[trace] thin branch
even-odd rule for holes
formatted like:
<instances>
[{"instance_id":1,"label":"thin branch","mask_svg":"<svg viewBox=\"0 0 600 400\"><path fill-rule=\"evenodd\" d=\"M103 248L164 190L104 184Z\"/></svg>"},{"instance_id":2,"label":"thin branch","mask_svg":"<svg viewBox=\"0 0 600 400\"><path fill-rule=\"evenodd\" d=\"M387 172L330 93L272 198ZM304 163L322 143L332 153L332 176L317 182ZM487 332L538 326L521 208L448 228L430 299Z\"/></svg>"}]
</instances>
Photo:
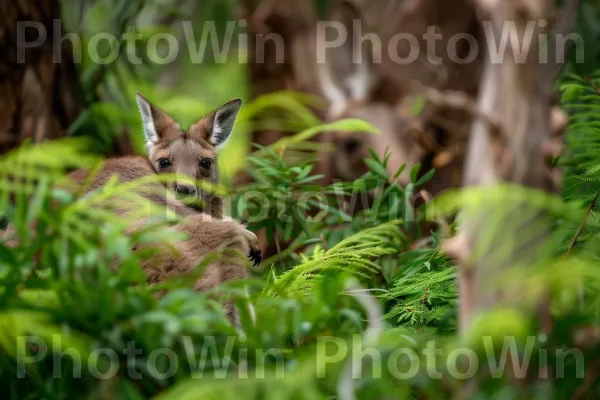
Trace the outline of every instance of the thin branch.
<instances>
[{"instance_id":1,"label":"thin branch","mask_svg":"<svg viewBox=\"0 0 600 400\"><path fill-rule=\"evenodd\" d=\"M586 78L586 79L589 84L590 82L590 84L595 91L600 94L600 89L595 83L588 75Z\"/></svg>"},{"instance_id":2,"label":"thin branch","mask_svg":"<svg viewBox=\"0 0 600 400\"><path fill-rule=\"evenodd\" d=\"M464 92L454 91L449 91L441 92L432 88L426 88L423 93L426 98L436 105L462 110L467 112L474 117L481 117L485 122L491 126L493 132L498 132L500 129L500 123L497 116L483 112L479 109L477 103L467 96Z\"/></svg>"},{"instance_id":3,"label":"thin branch","mask_svg":"<svg viewBox=\"0 0 600 400\"><path fill-rule=\"evenodd\" d=\"M440 91L434 88L425 86L415 82L413 85L414 90L421 93L428 100L437 106L450 108L460 110L467 112L470 116L481 119L481 121L487 124L491 129L491 133L495 135L496 133L500 132L500 128L501 124L497 116L492 112L487 112L479 107L476 101L472 99L462 91Z\"/></svg>"},{"instance_id":4,"label":"thin branch","mask_svg":"<svg viewBox=\"0 0 600 400\"><path fill-rule=\"evenodd\" d=\"M597 192L584 217L574 237L571 242L566 254L568 256L571 250L572 250L576 243L581 233L590 214L593 209L594 208L599 196L600 196L600 192Z\"/></svg>"}]
</instances>

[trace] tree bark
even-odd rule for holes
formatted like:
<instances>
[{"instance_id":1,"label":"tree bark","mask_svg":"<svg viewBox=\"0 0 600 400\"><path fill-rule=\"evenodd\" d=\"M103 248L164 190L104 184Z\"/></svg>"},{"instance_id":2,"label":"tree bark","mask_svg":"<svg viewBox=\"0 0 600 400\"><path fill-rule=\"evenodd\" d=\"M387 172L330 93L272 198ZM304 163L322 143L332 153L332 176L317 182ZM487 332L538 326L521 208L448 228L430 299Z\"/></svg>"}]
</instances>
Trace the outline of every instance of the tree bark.
<instances>
[{"instance_id":1,"label":"tree bark","mask_svg":"<svg viewBox=\"0 0 600 400\"><path fill-rule=\"evenodd\" d=\"M502 182L513 183L527 187L549 191L554 190L547 177L547 169L544 159L544 145L551 139L552 99L548 90L555 75L547 72L547 65L539 61L540 48L539 35L550 33L554 11L553 0L512 1L478 0L478 5L484 18L482 22L490 27L486 32L486 44L498 43L503 33L514 21L519 41L527 51L524 59L517 57L518 49L513 49L510 40L505 53L497 60L488 56L479 93L478 115L472 124L463 179L463 187L492 186ZM446 243L447 252L459 261L458 280L460 295L460 331L466 332L476 312L500 305L515 305L520 296L514 296L520 289L517 281L512 288L500 290L492 285L498 282L503 271L510 267L526 267L538 261L539 252L551 227L544 220L543 212L532 207L524 199L507 205L489 204L467 207L462 210L462 232ZM528 235L531 226L536 226L535 235ZM544 19L549 24L539 24ZM526 34L533 28L533 35Z\"/></svg>"},{"instance_id":2,"label":"tree bark","mask_svg":"<svg viewBox=\"0 0 600 400\"><path fill-rule=\"evenodd\" d=\"M60 9L58 0L18 0L14 1L3 1L0 5L0 14L2 18L0 25L0 54L4 54L0 62L0 153L6 152L26 140L37 142L46 139L62 137L79 112L77 97L77 75L70 51L66 50L60 42L55 43L53 20L60 18ZM41 24L47 33L47 39L39 46L25 49L18 44L19 24L23 21L29 21ZM34 42L38 37L38 30L30 27L24 31L25 40ZM18 52L23 50L24 58L18 59ZM61 62L54 63L54 57L60 57Z\"/></svg>"},{"instance_id":3,"label":"tree bark","mask_svg":"<svg viewBox=\"0 0 600 400\"><path fill-rule=\"evenodd\" d=\"M318 87L314 73L314 48L312 40L314 33L317 19L312 0L299 0L290 2L277 0L266 0L261 2L254 0L243 0L241 16L247 20L248 45L249 80L251 93L253 99L265 94L280 91L294 91L308 93L318 93ZM265 146L273 143L283 136L285 132L271 131L257 131L252 133L251 142ZM278 47L274 41L266 40L269 34L274 34L282 39L282 46Z\"/></svg>"}]
</instances>

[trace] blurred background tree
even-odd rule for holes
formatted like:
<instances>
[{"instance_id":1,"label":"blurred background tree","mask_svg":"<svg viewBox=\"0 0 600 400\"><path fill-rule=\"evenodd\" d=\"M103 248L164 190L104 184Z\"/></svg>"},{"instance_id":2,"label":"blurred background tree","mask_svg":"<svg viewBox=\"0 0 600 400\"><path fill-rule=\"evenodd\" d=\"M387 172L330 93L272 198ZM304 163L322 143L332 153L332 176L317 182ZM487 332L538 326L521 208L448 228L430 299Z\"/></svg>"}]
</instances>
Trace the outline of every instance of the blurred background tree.
<instances>
[{"instance_id":1,"label":"blurred background tree","mask_svg":"<svg viewBox=\"0 0 600 400\"><path fill-rule=\"evenodd\" d=\"M17 146L27 139L35 142L64 136L75 119L83 109L81 102L82 94L80 90L77 71L70 48L65 48L59 44L56 51L52 45L56 35L60 35L62 31L53 29L53 21L61 18L61 10L58 0L4 2L0 7L3 20L0 26L0 50L2 57L0 64L0 110L0 151L4 152ZM26 48L16 45L20 34L24 35L25 40L32 42L39 39L44 45L33 48ZM53 63L54 56L62 58L63 62ZM21 22L22 28L17 25L21 21L30 21L26 23ZM33 28L37 24L41 29Z\"/></svg>"}]
</instances>

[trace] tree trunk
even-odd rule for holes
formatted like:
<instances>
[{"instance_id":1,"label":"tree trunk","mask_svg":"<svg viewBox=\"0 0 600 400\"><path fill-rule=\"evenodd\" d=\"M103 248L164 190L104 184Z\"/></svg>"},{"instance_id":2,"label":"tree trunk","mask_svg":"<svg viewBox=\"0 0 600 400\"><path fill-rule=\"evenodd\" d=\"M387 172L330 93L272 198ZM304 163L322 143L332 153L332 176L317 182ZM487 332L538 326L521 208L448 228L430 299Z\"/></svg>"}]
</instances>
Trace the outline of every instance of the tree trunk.
<instances>
[{"instance_id":1,"label":"tree trunk","mask_svg":"<svg viewBox=\"0 0 600 400\"><path fill-rule=\"evenodd\" d=\"M55 43L56 51L52 51L55 40L52 20L60 18L60 9L58 0L17 0L15 1L3 1L0 5L0 14L2 18L0 25L0 53L4 55L0 61L0 152L5 152L17 146L25 140L36 142L46 139L62 137L79 112L79 104L76 99L77 75L70 51L66 51L60 42ZM47 33L47 38L40 46L18 49L19 22L30 21L41 24ZM30 27L23 31L25 39L30 42L37 40L39 34L37 28ZM54 63L54 57L60 57L61 63Z\"/></svg>"},{"instance_id":2,"label":"tree trunk","mask_svg":"<svg viewBox=\"0 0 600 400\"><path fill-rule=\"evenodd\" d=\"M299 0L291 2L276 0L266 0L261 2L254 0L243 0L242 5L242 16L247 19L249 72L249 80L252 98L256 98L262 95L279 91L290 91L318 93L318 87L314 73L314 55L313 40L317 18L312 0ZM252 132L251 142L266 145L271 144L283 136L285 132L267 131ZM278 46L271 40L264 40L272 33L282 39L282 46Z\"/></svg>"},{"instance_id":3,"label":"tree trunk","mask_svg":"<svg viewBox=\"0 0 600 400\"><path fill-rule=\"evenodd\" d=\"M486 186L491 188L503 182L551 192L555 189L548 177L544 151L556 128L551 126L553 121L551 89L556 70L539 61L540 34L550 33L555 6L551 0L517 1L479 0L478 4L485 23L491 24L486 32L488 45L499 42L502 35L514 20L519 41L527 51L525 58L520 59L510 43L498 61L488 57L480 87L477 116L472 124L463 179L464 187ZM460 330L466 332L476 312L498 306L523 306L517 303L525 289L516 282L504 286L502 292L496 285L507 268L526 268L539 262L542 249L551 227L542 210L534 206L524 198L512 198L504 204L490 198L477 205L464 206L462 210L462 232L446 243L446 251L459 261L458 279L460 292ZM538 22L546 19L547 25Z\"/></svg>"}]
</instances>

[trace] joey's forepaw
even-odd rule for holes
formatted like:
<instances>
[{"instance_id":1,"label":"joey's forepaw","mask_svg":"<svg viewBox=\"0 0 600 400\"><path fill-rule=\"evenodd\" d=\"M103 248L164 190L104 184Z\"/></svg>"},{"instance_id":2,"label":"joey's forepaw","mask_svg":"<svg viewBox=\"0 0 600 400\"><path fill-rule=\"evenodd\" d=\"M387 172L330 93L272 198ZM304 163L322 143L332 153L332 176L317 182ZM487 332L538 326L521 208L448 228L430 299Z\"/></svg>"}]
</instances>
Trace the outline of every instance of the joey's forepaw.
<instances>
[{"instance_id":1,"label":"joey's forepaw","mask_svg":"<svg viewBox=\"0 0 600 400\"><path fill-rule=\"evenodd\" d=\"M254 233L246 229L244 232L244 236L246 237L249 247L249 252L248 256L255 266L259 265L262 259L262 254L259 246L258 245L258 239Z\"/></svg>"},{"instance_id":2,"label":"joey's forepaw","mask_svg":"<svg viewBox=\"0 0 600 400\"><path fill-rule=\"evenodd\" d=\"M260 249L256 248L252 248L250 251L249 255L249 259L253 262L254 266L258 266L260 263L262 259L262 254Z\"/></svg>"}]
</instances>

